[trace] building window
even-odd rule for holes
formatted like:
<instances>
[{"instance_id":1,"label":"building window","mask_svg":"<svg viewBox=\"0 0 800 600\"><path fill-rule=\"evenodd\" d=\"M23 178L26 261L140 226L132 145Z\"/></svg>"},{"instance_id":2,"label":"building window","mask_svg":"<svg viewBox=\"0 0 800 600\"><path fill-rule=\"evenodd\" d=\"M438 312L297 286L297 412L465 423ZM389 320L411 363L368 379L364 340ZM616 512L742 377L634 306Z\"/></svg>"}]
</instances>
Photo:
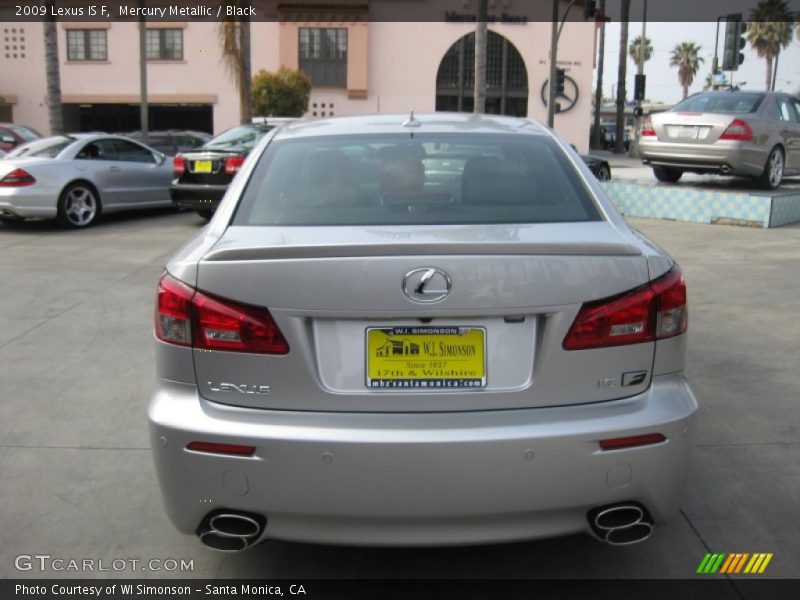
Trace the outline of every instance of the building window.
<instances>
[{"instance_id":1,"label":"building window","mask_svg":"<svg viewBox=\"0 0 800 600\"><path fill-rule=\"evenodd\" d=\"M183 42L181 29L148 29L146 32L146 51L148 60L183 60Z\"/></svg>"},{"instance_id":2,"label":"building window","mask_svg":"<svg viewBox=\"0 0 800 600\"><path fill-rule=\"evenodd\" d=\"M511 42L504 37L492 31L487 31L486 113L507 115L523 117L527 115L528 95L528 76L523 58ZM474 78L475 34L470 33L456 41L441 60L437 74L436 85L436 111L473 112Z\"/></svg>"},{"instance_id":3,"label":"building window","mask_svg":"<svg viewBox=\"0 0 800 600\"><path fill-rule=\"evenodd\" d=\"M313 84L319 86L347 86L347 28L299 28L299 68L310 77Z\"/></svg>"},{"instance_id":4,"label":"building window","mask_svg":"<svg viewBox=\"0 0 800 600\"><path fill-rule=\"evenodd\" d=\"M107 32L103 29L88 29L84 30L67 30L67 58L71 61L102 61L107 60Z\"/></svg>"}]
</instances>

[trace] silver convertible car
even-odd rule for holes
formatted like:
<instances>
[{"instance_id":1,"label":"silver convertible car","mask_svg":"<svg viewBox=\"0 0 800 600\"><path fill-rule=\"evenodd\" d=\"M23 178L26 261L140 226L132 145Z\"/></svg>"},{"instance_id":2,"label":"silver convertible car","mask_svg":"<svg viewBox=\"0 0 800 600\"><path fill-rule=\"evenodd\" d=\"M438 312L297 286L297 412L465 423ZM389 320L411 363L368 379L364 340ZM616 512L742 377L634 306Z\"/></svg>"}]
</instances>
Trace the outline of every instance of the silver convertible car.
<instances>
[{"instance_id":1,"label":"silver convertible car","mask_svg":"<svg viewBox=\"0 0 800 600\"><path fill-rule=\"evenodd\" d=\"M690 456L697 404L684 375L687 322L687 292L681 271L669 256L625 223L579 156L545 127L521 119L445 114L412 116L351 117L292 124L267 134L250 154L210 223L170 259L158 285L155 319L157 386L149 407L152 451L167 512L176 527L213 549L238 552L266 539L366 545L464 544L529 539L583 532L611 544L638 543L677 512Z\"/></svg>"},{"instance_id":2,"label":"silver convertible car","mask_svg":"<svg viewBox=\"0 0 800 600\"><path fill-rule=\"evenodd\" d=\"M169 187L172 177L172 166L163 154L137 142L119 136L78 134L50 137L34 141L16 149L0 162L0 221L10 221L28 218L54 218L65 227L80 228L92 225L101 214L124 210L171 206Z\"/></svg>"},{"instance_id":3,"label":"silver convertible car","mask_svg":"<svg viewBox=\"0 0 800 600\"><path fill-rule=\"evenodd\" d=\"M752 177L761 188L773 189L779 186L784 176L800 174L800 100L787 94L774 92L715 91L696 94L682 101L666 112L655 114L645 119L641 133L640 154L644 163L652 166L655 177L661 181L674 182L679 180L683 172L708 173Z\"/></svg>"}]
</instances>

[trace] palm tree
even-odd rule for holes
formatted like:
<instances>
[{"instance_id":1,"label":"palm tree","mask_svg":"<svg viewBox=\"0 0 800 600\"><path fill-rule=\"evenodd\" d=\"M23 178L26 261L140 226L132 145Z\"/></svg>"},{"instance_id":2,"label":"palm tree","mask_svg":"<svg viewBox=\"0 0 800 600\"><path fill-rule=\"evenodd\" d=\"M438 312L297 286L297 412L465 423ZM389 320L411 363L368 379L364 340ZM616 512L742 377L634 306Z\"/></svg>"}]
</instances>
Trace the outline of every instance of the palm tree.
<instances>
[{"instance_id":1,"label":"palm tree","mask_svg":"<svg viewBox=\"0 0 800 600\"><path fill-rule=\"evenodd\" d=\"M250 20L246 18L241 21L237 21L230 18L220 22L218 26L218 33L222 49L222 60L227 72L232 79L238 91L240 110L240 122L244 124L251 121L253 107L250 50Z\"/></svg>"},{"instance_id":2,"label":"palm tree","mask_svg":"<svg viewBox=\"0 0 800 600\"><path fill-rule=\"evenodd\" d=\"M618 73L616 99L616 136L614 150L614 154L622 154L625 150L624 144L625 116L624 112L626 96L626 87L627 65L626 52L628 40L628 21L629 17L631 0L622 0L620 21L621 29L619 47Z\"/></svg>"},{"instance_id":3,"label":"palm tree","mask_svg":"<svg viewBox=\"0 0 800 600\"><path fill-rule=\"evenodd\" d=\"M478 114L485 112L486 90L486 72L487 38L488 0L479 0L477 6L475 38L474 79L475 82L473 100L473 113Z\"/></svg>"},{"instance_id":4,"label":"palm tree","mask_svg":"<svg viewBox=\"0 0 800 600\"><path fill-rule=\"evenodd\" d=\"M63 108L61 98L60 73L58 50L58 35L55 18L49 16L44 22L45 65L46 75L47 103L50 129L53 136L64 132L63 117ZM52 0L44 3L48 15L52 15Z\"/></svg>"},{"instance_id":5,"label":"palm tree","mask_svg":"<svg viewBox=\"0 0 800 600\"><path fill-rule=\"evenodd\" d=\"M684 100L688 95L688 89L692 84L699 68L704 59L698 55L702 47L691 41L687 41L676 44L672 52L670 60L670 66L674 67L678 67L678 78L683 91Z\"/></svg>"},{"instance_id":6,"label":"palm tree","mask_svg":"<svg viewBox=\"0 0 800 600\"><path fill-rule=\"evenodd\" d=\"M636 65L638 67L641 61L640 57L641 53L641 40L642 36L640 35L635 38L630 44L628 48L628 53L631 59ZM644 41L644 62L647 62L652 57L653 47L650 39L645 36Z\"/></svg>"},{"instance_id":7,"label":"palm tree","mask_svg":"<svg viewBox=\"0 0 800 600\"><path fill-rule=\"evenodd\" d=\"M594 121L591 144L593 148L598 148L602 147L600 121L602 98L603 73L604 69L605 37L605 22L601 22L598 43L597 81L595 93L594 114ZM598 4L598 11L600 15L605 15L605 0L600 0Z\"/></svg>"},{"instance_id":8,"label":"palm tree","mask_svg":"<svg viewBox=\"0 0 800 600\"><path fill-rule=\"evenodd\" d=\"M761 0L751 13L746 34L746 38L759 57L766 59L766 90L771 90L772 84L773 61L779 54L781 49L787 47L792 39L794 27L793 16L784 0Z\"/></svg>"}]
</instances>

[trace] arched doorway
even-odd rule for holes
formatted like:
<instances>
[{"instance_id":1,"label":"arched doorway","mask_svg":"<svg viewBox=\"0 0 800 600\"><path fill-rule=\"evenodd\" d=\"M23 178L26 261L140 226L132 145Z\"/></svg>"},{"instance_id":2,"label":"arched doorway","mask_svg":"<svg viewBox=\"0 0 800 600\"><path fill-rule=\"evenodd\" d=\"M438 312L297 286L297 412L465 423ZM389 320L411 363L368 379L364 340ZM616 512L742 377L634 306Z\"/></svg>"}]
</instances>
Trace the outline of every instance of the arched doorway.
<instances>
[{"instance_id":1,"label":"arched doorway","mask_svg":"<svg viewBox=\"0 0 800 600\"><path fill-rule=\"evenodd\" d=\"M487 30L486 95L486 113L523 117L527 116L528 94L528 78L524 60L514 45L501 35ZM473 112L475 33L471 32L457 40L449 49L441 61L436 77L436 111Z\"/></svg>"}]
</instances>

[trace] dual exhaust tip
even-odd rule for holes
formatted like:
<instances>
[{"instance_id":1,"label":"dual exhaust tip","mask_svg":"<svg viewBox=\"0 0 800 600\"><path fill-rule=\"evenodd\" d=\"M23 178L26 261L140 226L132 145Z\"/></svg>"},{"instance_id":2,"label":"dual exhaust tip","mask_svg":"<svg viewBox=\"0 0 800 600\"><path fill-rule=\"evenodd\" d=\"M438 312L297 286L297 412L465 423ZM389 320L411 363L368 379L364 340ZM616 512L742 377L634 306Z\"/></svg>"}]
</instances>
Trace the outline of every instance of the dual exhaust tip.
<instances>
[{"instance_id":1,"label":"dual exhaust tip","mask_svg":"<svg viewBox=\"0 0 800 600\"><path fill-rule=\"evenodd\" d=\"M203 544L210 549L223 552L239 552L254 546L261 537L266 525L266 518L261 515L239 511L221 509L210 513L203 519L196 532ZM594 508L587 513L588 522L594 533L601 539L611 545L621 546L634 544L645 540L650 537L653 531L653 520L646 508L641 504L634 502L628 502Z\"/></svg>"},{"instance_id":2,"label":"dual exhaust tip","mask_svg":"<svg viewBox=\"0 0 800 600\"><path fill-rule=\"evenodd\" d=\"M207 514L196 531L202 544L211 549L223 552L239 552L247 549L256 544L260 538L266 524L266 519L260 515L238 511L231 511L223 509Z\"/></svg>"},{"instance_id":3,"label":"dual exhaust tip","mask_svg":"<svg viewBox=\"0 0 800 600\"><path fill-rule=\"evenodd\" d=\"M634 544L646 540L653 532L653 520L646 508L639 503L631 502L595 508L589 512L587 516L590 526L596 535L608 544L620 546Z\"/></svg>"}]
</instances>

